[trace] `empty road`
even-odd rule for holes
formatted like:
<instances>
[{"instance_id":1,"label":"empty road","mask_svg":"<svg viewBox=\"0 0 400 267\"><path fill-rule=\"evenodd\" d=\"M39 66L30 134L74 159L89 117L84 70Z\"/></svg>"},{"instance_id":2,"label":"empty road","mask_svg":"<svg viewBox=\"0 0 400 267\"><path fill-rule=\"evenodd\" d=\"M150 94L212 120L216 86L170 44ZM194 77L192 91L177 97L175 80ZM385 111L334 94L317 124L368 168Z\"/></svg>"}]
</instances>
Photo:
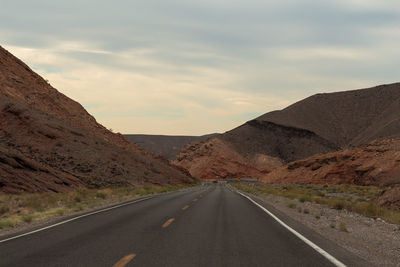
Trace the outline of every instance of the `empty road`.
<instances>
[{"instance_id":1,"label":"empty road","mask_svg":"<svg viewBox=\"0 0 400 267\"><path fill-rule=\"evenodd\" d=\"M4 242L0 241L0 266L166 266L336 266L342 263L349 266L365 266L366 263L300 225L292 221L270 207L261 204L324 251L320 253L281 224L258 206L225 184L208 184L191 189L147 198L134 203L81 218L41 231ZM329 256L322 256L326 251Z\"/></svg>"}]
</instances>

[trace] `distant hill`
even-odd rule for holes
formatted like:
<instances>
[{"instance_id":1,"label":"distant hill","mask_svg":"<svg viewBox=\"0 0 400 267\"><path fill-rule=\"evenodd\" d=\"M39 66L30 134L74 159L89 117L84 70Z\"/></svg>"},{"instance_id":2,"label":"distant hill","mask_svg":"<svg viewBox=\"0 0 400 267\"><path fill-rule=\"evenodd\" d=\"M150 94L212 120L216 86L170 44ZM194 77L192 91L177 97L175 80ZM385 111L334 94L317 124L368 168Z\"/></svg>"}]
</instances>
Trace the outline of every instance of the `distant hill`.
<instances>
[{"instance_id":1,"label":"distant hill","mask_svg":"<svg viewBox=\"0 0 400 267\"><path fill-rule=\"evenodd\" d=\"M316 154L322 154L340 150L353 146L364 144L379 138L394 137L400 137L400 83L396 83L365 89L315 95L298 102L282 110L270 112L263 115L217 137L224 145L225 155L227 149L242 156L243 160L236 165L249 164L253 166L258 157L263 156L275 163L270 165L275 167L278 160L283 164L293 161L306 158ZM207 142L207 149L203 149L205 144L198 144L202 149L202 153L190 146L183 149L174 163L189 170L197 170L191 174L195 176L201 173L213 173L208 176L209 180L218 177L227 178L225 169L214 166L209 171L206 163L203 170L196 165L201 161L195 159L202 158L202 164L207 161L207 155L220 155L214 149L222 146L209 146L214 142L213 139ZM259 167L260 173L254 176L262 176L272 168ZM211 162L218 162L220 158L216 157ZM233 172L227 176L236 176Z\"/></svg>"},{"instance_id":2,"label":"distant hill","mask_svg":"<svg viewBox=\"0 0 400 267\"><path fill-rule=\"evenodd\" d=\"M129 134L126 134L125 137L127 139L138 146L145 151L152 154L156 156L160 156L170 161L175 160L176 156L183 147L189 143L194 142L200 142L216 136L219 134L212 134L201 136L179 136L157 135Z\"/></svg>"},{"instance_id":3,"label":"distant hill","mask_svg":"<svg viewBox=\"0 0 400 267\"><path fill-rule=\"evenodd\" d=\"M79 104L59 92L21 61L0 46L0 192L36 192L50 191L57 192L70 190L71 188L84 187L118 186L132 184L173 184L191 182L192 179L167 162L155 158L127 140L120 134L114 134L101 125Z\"/></svg>"}]
</instances>

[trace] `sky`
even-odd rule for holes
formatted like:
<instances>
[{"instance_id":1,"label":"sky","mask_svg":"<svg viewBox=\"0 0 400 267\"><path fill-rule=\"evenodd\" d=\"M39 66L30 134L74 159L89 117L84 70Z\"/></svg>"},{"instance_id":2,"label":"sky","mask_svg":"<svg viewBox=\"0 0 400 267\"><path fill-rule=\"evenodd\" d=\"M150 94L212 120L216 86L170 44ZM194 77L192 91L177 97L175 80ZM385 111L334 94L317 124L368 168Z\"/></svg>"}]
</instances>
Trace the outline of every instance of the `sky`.
<instances>
[{"instance_id":1,"label":"sky","mask_svg":"<svg viewBox=\"0 0 400 267\"><path fill-rule=\"evenodd\" d=\"M283 108L313 94L364 88L400 81L400 2L396 0L206 0L197 1L177 0L117 0L113 1L97 0L0 0L0 45L21 59L63 93L82 104L100 123L116 132L138 134L197 135L226 131L267 112Z\"/></svg>"}]
</instances>

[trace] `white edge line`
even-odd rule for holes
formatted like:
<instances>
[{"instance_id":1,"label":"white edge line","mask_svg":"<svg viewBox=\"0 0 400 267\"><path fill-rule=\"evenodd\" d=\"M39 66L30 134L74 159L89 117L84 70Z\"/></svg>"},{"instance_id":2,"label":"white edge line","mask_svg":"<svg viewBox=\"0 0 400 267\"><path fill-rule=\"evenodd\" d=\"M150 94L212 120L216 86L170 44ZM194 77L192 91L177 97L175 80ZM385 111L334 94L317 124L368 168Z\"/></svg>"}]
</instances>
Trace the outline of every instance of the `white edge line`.
<instances>
[{"instance_id":1,"label":"white edge line","mask_svg":"<svg viewBox=\"0 0 400 267\"><path fill-rule=\"evenodd\" d=\"M55 227L81 218L93 215L99 213L114 209L139 202L153 198L154 197L146 197L148 198L144 198L136 200L126 203L115 206L114 206L89 213L85 214L54 224L45 227L32 231L22 234L15 236L2 240L0 240L0 243L2 243L15 239L25 236L29 235Z\"/></svg>"},{"instance_id":2,"label":"white edge line","mask_svg":"<svg viewBox=\"0 0 400 267\"><path fill-rule=\"evenodd\" d=\"M341 267L345 267L347 266L335 258L327 252L305 237L296 231L285 223L272 213L252 199L248 196L238 191L235 191L238 193L249 200L269 215L288 230L298 237L300 239L319 253L336 266Z\"/></svg>"}]
</instances>

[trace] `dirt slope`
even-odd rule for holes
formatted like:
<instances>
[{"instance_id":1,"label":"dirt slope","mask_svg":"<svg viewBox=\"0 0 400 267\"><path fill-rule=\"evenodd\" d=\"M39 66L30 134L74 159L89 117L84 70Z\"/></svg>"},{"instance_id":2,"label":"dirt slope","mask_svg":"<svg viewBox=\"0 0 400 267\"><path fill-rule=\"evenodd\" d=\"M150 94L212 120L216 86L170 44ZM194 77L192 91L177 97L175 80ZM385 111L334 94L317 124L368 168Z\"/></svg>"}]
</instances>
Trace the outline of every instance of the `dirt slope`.
<instances>
[{"instance_id":1,"label":"dirt slope","mask_svg":"<svg viewBox=\"0 0 400 267\"><path fill-rule=\"evenodd\" d=\"M130 134L126 134L124 137L138 146L145 151L151 153L152 155L159 156L171 161L176 159L176 156L184 146L192 142L200 142L202 141L218 135L219 134L212 134L201 136L178 136L156 135Z\"/></svg>"},{"instance_id":2,"label":"dirt slope","mask_svg":"<svg viewBox=\"0 0 400 267\"><path fill-rule=\"evenodd\" d=\"M221 141L226 144L231 154L237 153L242 156L241 164L252 164L252 159L258 155L284 163L306 158L318 154L322 154L341 150L351 146L364 144L378 138L393 137L400 137L400 83L378 86L373 88L325 94L317 94L296 103L282 110L270 112L263 115L217 137ZM208 147L208 151L202 150L194 151L192 147L188 146L181 151L174 164L190 169L200 168L195 157L205 157L209 155L219 155L218 147ZM218 167L213 165L213 173L218 174L219 167L222 174L226 172L226 166L222 163L223 159L214 158L214 162L221 162ZM182 162L181 158L193 158L192 163ZM210 172L210 167L206 165L202 172ZM240 164L236 164L235 168L240 168Z\"/></svg>"},{"instance_id":3,"label":"dirt slope","mask_svg":"<svg viewBox=\"0 0 400 267\"><path fill-rule=\"evenodd\" d=\"M191 178L167 163L154 158L127 140L120 134L114 134L101 125L78 103L61 94L21 61L0 47L0 192L39 191L63 191L68 190L72 187L156 183L160 184L190 182Z\"/></svg>"},{"instance_id":4,"label":"dirt slope","mask_svg":"<svg viewBox=\"0 0 400 267\"><path fill-rule=\"evenodd\" d=\"M261 178L261 181L267 183L286 183L309 184L345 184L368 185L392 185L400 183L400 138L390 139L384 139L376 140L368 144L357 147L353 147L345 150L322 155L318 155L302 160L295 161L274 170Z\"/></svg>"}]
</instances>

